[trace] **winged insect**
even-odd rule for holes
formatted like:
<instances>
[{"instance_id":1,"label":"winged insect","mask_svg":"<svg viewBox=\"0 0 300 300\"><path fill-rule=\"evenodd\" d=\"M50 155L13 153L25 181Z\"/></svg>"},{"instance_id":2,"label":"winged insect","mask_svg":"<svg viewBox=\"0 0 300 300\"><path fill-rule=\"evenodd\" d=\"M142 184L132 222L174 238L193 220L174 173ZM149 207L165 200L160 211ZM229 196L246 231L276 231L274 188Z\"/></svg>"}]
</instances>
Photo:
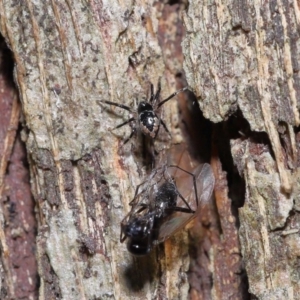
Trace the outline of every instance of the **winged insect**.
<instances>
[{"instance_id":1,"label":"winged insect","mask_svg":"<svg viewBox=\"0 0 300 300\"><path fill-rule=\"evenodd\" d=\"M123 242L127 239L127 247L128 251L135 255L145 255L149 253L154 246L164 241L181 229L197 216L201 207L200 203L208 202L211 197L214 186L214 177L211 168L209 164L203 164L196 167L189 172L178 166L174 165L167 165L153 170L148 179L144 182L137 186L134 198L130 203L131 207L130 211L121 222L121 228L120 241Z\"/></svg>"}]
</instances>

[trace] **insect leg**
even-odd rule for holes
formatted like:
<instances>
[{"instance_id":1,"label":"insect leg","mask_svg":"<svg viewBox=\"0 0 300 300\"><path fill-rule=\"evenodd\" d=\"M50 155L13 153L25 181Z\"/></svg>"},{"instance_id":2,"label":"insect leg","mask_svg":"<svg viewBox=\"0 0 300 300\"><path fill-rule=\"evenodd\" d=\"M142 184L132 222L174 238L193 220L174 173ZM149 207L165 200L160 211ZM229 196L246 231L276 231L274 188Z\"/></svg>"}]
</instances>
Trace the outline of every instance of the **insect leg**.
<instances>
[{"instance_id":1,"label":"insect leg","mask_svg":"<svg viewBox=\"0 0 300 300\"><path fill-rule=\"evenodd\" d=\"M183 169L178 166L173 165L169 165L169 167L173 167L177 168L186 173L192 176L193 180L194 189L196 198L196 203L198 208L199 203L197 189L196 183L196 179L194 174L187 171Z\"/></svg>"},{"instance_id":2,"label":"insect leg","mask_svg":"<svg viewBox=\"0 0 300 300\"><path fill-rule=\"evenodd\" d=\"M142 204L137 205L140 206L140 207L141 208L134 213L139 213L143 211L150 206L144 203L140 203Z\"/></svg>"},{"instance_id":3,"label":"insect leg","mask_svg":"<svg viewBox=\"0 0 300 300\"><path fill-rule=\"evenodd\" d=\"M138 185L137 186L135 192L135 194L133 200L128 204L132 206L134 205L134 201L137 197L138 196L144 192L146 191L147 187L144 189L139 193L139 190L141 186L147 183L149 184L149 180L150 182L156 174L163 168L161 167L157 168L157 169L152 171L151 175L151 179L149 179L143 182ZM141 206L145 206L147 204L140 204ZM159 181L156 182L160 182L161 178Z\"/></svg>"},{"instance_id":4,"label":"insect leg","mask_svg":"<svg viewBox=\"0 0 300 300\"><path fill-rule=\"evenodd\" d=\"M177 189L177 191L178 195L186 205L188 208L188 210L193 211L190 207L186 200L184 198L179 192Z\"/></svg>"},{"instance_id":5,"label":"insect leg","mask_svg":"<svg viewBox=\"0 0 300 300\"><path fill-rule=\"evenodd\" d=\"M139 194L138 191L139 193L139 188L147 182L148 181L145 181L141 183L138 185L137 185L135 193L133 200L130 201L129 205L132 206L135 204L134 202ZM140 194L142 193L147 189L143 189L140 193Z\"/></svg>"},{"instance_id":6,"label":"insect leg","mask_svg":"<svg viewBox=\"0 0 300 300\"><path fill-rule=\"evenodd\" d=\"M195 211L191 209L187 208L178 207L176 206L177 207L167 208L165 209L169 211L174 211L188 213L195 213Z\"/></svg>"},{"instance_id":7,"label":"insect leg","mask_svg":"<svg viewBox=\"0 0 300 300\"><path fill-rule=\"evenodd\" d=\"M120 238L120 242L123 243L126 239L127 237L125 233L126 224L130 218L132 214L132 211L131 211L122 219L121 224Z\"/></svg>"},{"instance_id":8,"label":"insect leg","mask_svg":"<svg viewBox=\"0 0 300 300\"><path fill-rule=\"evenodd\" d=\"M126 239L126 235L124 233L124 225L122 220L121 225L120 238L120 242L123 243Z\"/></svg>"}]
</instances>

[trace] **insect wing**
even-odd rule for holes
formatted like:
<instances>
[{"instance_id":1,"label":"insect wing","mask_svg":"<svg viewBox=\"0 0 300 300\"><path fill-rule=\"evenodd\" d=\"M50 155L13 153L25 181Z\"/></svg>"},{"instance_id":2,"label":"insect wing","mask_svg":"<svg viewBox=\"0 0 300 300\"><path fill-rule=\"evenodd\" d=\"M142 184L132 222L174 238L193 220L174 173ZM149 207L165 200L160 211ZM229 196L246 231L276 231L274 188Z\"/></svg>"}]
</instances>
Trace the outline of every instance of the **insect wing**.
<instances>
[{"instance_id":1,"label":"insect wing","mask_svg":"<svg viewBox=\"0 0 300 300\"><path fill-rule=\"evenodd\" d=\"M200 172L196 180L197 182L197 191L199 199L199 206L198 210L200 210L199 208L207 203L211 198L215 183L215 179L210 165L205 163L202 167Z\"/></svg>"},{"instance_id":2,"label":"insect wing","mask_svg":"<svg viewBox=\"0 0 300 300\"><path fill-rule=\"evenodd\" d=\"M198 178L203 166L202 165L198 165L197 167L193 169L189 174L189 172L178 169L177 170L175 174L175 180L177 189L180 194L188 203L193 210L197 210L197 200L196 189L198 192L198 200L199 198L199 192L200 188L199 187L200 183L198 179ZM178 201L178 205L182 207L182 200L179 196Z\"/></svg>"},{"instance_id":3,"label":"insect wing","mask_svg":"<svg viewBox=\"0 0 300 300\"><path fill-rule=\"evenodd\" d=\"M199 205L198 207L195 207L196 212L192 213L176 212L170 215L161 225L159 229L158 244L164 241L184 227L198 215L201 211L201 207L207 203L210 199L214 188L215 179L211 168L209 164L198 165L193 171L193 174L195 179ZM194 208L193 202L196 203L196 196L191 178L194 178L191 175L186 173L189 176L177 176L176 180L177 189L188 202L191 206L192 210Z\"/></svg>"},{"instance_id":4,"label":"insect wing","mask_svg":"<svg viewBox=\"0 0 300 300\"><path fill-rule=\"evenodd\" d=\"M195 218L196 214L195 213L189 214L188 213L176 212L167 218L167 220L160 226L159 231L158 239L158 243L160 243L164 241L177 232L181 229L185 227L191 220Z\"/></svg>"},{"instance_id":5,"label":"insect wing","mask_svg":"<svg viewBox=\"0 0 300 300\"><path fill-rule=\"evenodd\" d=\"M167 171L174 179L179 196L177 200L177 206L183 207L187 207L187 206L182 199L183 197L192 210L196 211L198 207L198 204L202 190L202 184L201 179L202 181L201 172L205 165L199 165L193 169L189 172L176 166L168 167ZM196 195L196 191L199 193ZM203 172L206 173L208 172Z\"/></svg>"}]
</instances>

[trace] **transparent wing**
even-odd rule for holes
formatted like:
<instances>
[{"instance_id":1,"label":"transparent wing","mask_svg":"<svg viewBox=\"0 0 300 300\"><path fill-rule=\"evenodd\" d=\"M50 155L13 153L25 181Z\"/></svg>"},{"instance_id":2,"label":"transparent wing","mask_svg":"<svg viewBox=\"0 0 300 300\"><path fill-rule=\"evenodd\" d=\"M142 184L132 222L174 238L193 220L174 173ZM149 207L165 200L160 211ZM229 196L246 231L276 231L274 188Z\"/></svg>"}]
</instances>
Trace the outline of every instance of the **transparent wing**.
<instances>
[{"instance_id":1,"label":"transparent wing","mask_svg":"<svg viewBox=\"0 0 300 300\"><path fill-rule=\"evenodd\" d=\"M204 205L210 200L214 187L215 183L215 179L210 165L205 163L202 167L200 172L197 178L197 190L199 198L199 206Z\"/></svg>"},{"instance_id":2,"label":"transparent wing","mask_svg":"<svg viewBox=\"0 0 300 300\"><path fill-rule=\"evenodd\" d=\"M213 175L212 170L209 164L205 164L195 167L192 173L194 177L189 174L184 172L187 175L182 175L178 176L179 172L177 172L176 183L177 188L193 210L195 210L195 213L179 212L174 212L164 220L159 229L158 243L162 242L167 239L185 226L200 213L201 207L207 203L211 198L214 187L215 180ZM178 201L177 205L180 207L186 207L182 200L178 197ZM195 182L198 198L199 204L197 207L196 194L195 192L193 178L195 178Z\"/></svg>"},{"instance_id":3,"label":"transparent wing","mask_svg":"<svg viewBox=\"0 0 300 300\"><path fill-rule=\"evenodd\" d=\"M179 145L174 145L169 151L167 159L168 165L176 165L179 167L188 171L192 171L198 163L195 163L195 162L191 157L188 150L186 145L184 144L177 144Z\"/></svg>"},{"instance_id":4,"label":"transparent wing","mask_svg":"<svg viewBox=\"0 0 300 300\"><path fill-rule=\"evenodd\" d=\"M195 213L189 214L188 213L176 212L167 218L165 222L160 226L159 230L158 241L156 242L160 243L164 241L177 232L181 229L185 227L190 221L194 219L196 215Z\"/></svg>"}]
</instances>

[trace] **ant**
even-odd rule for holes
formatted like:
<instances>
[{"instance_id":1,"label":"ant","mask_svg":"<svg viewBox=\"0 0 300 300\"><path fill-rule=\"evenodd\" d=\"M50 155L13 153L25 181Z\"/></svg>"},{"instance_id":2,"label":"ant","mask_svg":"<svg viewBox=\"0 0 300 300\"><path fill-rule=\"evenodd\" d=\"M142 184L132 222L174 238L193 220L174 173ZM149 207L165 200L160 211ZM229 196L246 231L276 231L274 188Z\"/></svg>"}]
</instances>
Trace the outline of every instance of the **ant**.
<instances>
[{"instance_id":1,"label":"ant","mask_svg":"<svg viewBox=\"0 0 300 300\"><path fill-rule=\"evenodd\" d=\"M178 166L172 165L166 165L154 170L151 174L148 180L137 186L133 200L130 202L131 210L121 222L121 228L120 241L123 242L128 239L127 247L128 251L134 255L145 255L149 253L154 246L164 241L182 228L198 215L199 209L199 202L207 202L211 197L214 186L214 178L210 164L204 164L194 168L191 173ZM141 187L145 187L140 191Z\"/></svg>"},{"instance_id":2,"label":"ant","mask_svg":"<svg viewBox=\"0 0 300 300\"><path fill-rule=\"evenodd\" d=\"M126 121L118 125L114 129L120 128L127 124L131 122L135 123L133 127L130 135L124 142L125 145L132 137L138 129L145 135L155 139L157 135L161 124L166 131L171 137L171 135L165 123L160 117L159 108L167 102L178 94L186 90L187 87L181 89L175 92L165 99L161 101L159 100L160 96L161 88L161 84L159 80L158 84L158 88L155 94L153 84L150 85L151 94L149 101L143 101L139 102L138 107L136 111L133 110L128 106L109 101L101 100L99 101L101 102L121 108L130 112L133 116Z\"/></svg>"}]
</instances>

